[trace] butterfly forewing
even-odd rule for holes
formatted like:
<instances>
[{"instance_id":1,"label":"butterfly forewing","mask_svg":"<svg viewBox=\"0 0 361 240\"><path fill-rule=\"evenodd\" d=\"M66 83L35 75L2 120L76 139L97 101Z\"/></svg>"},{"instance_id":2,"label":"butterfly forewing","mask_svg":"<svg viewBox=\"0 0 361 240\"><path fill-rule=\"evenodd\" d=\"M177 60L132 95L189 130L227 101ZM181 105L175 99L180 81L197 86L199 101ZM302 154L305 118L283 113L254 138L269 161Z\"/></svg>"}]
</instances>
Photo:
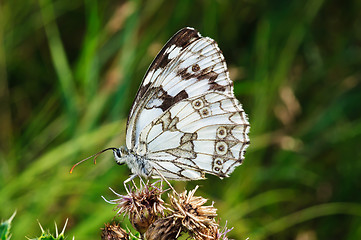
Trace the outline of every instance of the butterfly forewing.
<instances>
[{"instance_id":1,"label":"butterfly forewing","mask_svg":"<svg viewBox=\"0 0 361 240\"><path fill-rule=\"evenodd\" d=\"M201 37L197 31L193 29L186 28L181 30L171 38L161 51L153 62L146 75L139 89L128 120L127 141L127 147L130 149L136 146L140 131L153 120L171 106L184 99L195 96L208 91L219 91L232 96L233 92L232 81L228 78L228 73L223 56L215 41L206 37Z\"/></svg>"},{"instance_id":2,"label":"butterfly forewing","mask_svg":"<svg viewBox=\"0 0 361 240\"><path fill-rule=\"evenodd\" d=\"M143 157L167 179L187 180L204 178L204 173L210 173L221 177L228 176L243 159L245 150L249 144L248 132L249 124L241 105L233 95L233 84L230 79L223 55L215 41L207 37L202 37L196 30L189 28L184 28L174 35L167 43L159 53L148 70L139 89L128 120L126 144L128 148L137 155Z\"/></svg>"}]
</instances>

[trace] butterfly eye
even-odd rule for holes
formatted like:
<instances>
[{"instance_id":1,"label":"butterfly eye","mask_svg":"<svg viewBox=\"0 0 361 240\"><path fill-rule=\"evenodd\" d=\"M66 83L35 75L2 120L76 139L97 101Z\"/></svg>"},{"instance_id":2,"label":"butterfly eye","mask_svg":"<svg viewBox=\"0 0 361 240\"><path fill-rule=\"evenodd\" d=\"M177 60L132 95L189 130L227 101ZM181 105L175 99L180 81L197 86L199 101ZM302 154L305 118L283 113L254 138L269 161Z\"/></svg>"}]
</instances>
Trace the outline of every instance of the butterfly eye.
<instances>
[{"instance_id":1,"label":"butterfly eye","mask_svg":"<svg viewBox=\"0 0 361 240\"><path fill-rule=\"evenodd\" d=\"M121 150L120 149L116 149L114 152L116 156L116 157L121 158L122 156Z\"/></svg>"}]
</instances>

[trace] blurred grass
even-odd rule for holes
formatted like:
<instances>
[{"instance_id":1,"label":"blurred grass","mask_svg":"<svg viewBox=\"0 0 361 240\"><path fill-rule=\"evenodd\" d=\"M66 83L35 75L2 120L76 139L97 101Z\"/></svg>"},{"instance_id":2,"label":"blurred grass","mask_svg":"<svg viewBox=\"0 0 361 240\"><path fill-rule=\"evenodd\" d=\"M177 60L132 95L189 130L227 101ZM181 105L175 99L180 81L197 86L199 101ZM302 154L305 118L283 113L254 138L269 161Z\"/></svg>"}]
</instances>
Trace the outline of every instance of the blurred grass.
<instances>
[{"instance_id":1,"label":"blurred grass","mask_svg":"<svg viewBox=\"0 0 361 240\"><path fill-rule=\"evenodd\" d=\"M67 172L75 162L106 147L122 145L127 114L142 77L150 63L165 42L179 29L186 26L194 26L204 35L215 39L224 53L235 85L235 92L249 115L251 124L251 145L244 164L235 171L230 178L223 180L210 176L208 180L188 183L175 182L177 189L190 188L196 184L203 186L197 192L215 201L223 224L228 220L228 227L234 227L229 236L236 239L361 239L361 199L359 174L361 170L361 120L360 116L361 88L360 79L361 49L361 3L357 1L235 1L187 1L169 2L161 0L147 1L62 1L56 0L23 1L16 0L0 2L0 216L3 220L17 210L17 215L13 222L13 240L39 235L37 219L47 228L51 228L54 220L60 224L69 218L68 236L75 235L77 239L97 239L104 222L110 221L113 215L112 209L99 196L113 197L107 187L111 187L119 192L123 191L122 182L130 175L127 167L117 167L109 155L101 155L96 166L83 164L71 175Z\"/></svg>"}]
</instances>

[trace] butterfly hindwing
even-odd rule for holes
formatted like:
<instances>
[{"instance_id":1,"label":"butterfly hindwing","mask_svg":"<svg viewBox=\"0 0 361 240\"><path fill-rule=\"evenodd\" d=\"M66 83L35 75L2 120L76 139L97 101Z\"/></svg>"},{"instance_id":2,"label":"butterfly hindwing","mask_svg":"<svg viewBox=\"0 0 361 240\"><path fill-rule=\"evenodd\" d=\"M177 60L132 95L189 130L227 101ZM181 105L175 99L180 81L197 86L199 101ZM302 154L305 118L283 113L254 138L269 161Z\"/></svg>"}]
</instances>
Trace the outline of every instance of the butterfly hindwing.
<instances>
[{"instance_id":1,"label":"butterfly hindwing","mask_svg":"<svg viewBox=\"0 0 361 240\"><path fill-rule=\"evenodd\" d=\"M143 151L136 153L141 155L145 151L152 166L172 179L184 180L199 179L204 177L204 173L208 173L223 177L227 176L233 171L236 166L240 165L244 157L244 153L249 143L248 133L249 129L247 118L239 103L236 99L224 94L215 92L211 92L188 99L183 100L170 108L145 128L143 130L140 135L140 142L139 146Z\"/></svg>"}]
</instances>

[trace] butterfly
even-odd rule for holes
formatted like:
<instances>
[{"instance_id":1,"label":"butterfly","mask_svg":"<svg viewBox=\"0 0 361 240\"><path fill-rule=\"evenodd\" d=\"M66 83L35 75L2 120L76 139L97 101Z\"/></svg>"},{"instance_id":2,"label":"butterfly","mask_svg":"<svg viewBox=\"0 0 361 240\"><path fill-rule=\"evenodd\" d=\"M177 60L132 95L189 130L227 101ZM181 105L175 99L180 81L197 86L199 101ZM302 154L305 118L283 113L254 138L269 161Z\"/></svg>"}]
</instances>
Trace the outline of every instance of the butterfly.
<instances>
[{"instance_id":1,"label":"butterfly","mask_svg":"<svg viewBox=\"0 0 361 240\"><path fill-rule=\"evenodd\" d=\"M245 152L250 142L248 134L250 126L247 116L238 100L234 97L233 86L223 55L216 42L208 37L202 37L197 30L188 27L180 30L168 41L153 61L146 73L131 108L127 123L126 138L126 145L119 148L113 148L114 157L117 164L121 165L126 163L131 170L132 174L128 181L137 176L144 177L162 177L173 180L189 180L204 179L206 173L215 175L221 178L226 177L243 161Z\"/></svg>"},{"instance_id":2,"label":"butterfly","mask_svg":"<svg viewBox=\"0 0 361 240\"><path fill-rule=\"evenodd\" d=\"M216 42L208 37L202 37L197 30L188 27L180 30L168 41L152 62L139 88L128 117L126 133L126 145L119 148L107 148L75 164L70 170L71 174L75 166L95 156L94 163L98 155L108 150L113 150L114 157L117 164L121 165L126 163L133 174L124 183L129 182L137 176L144 177L161 177L166 180L191 180L204 179L206 173L215 175L221 178L229 176L243 161L245 152L250 143L248 134L250 126L247 116L238 100L234 97L233 86L223 55Z\"/></svg>"}]
</instances>

